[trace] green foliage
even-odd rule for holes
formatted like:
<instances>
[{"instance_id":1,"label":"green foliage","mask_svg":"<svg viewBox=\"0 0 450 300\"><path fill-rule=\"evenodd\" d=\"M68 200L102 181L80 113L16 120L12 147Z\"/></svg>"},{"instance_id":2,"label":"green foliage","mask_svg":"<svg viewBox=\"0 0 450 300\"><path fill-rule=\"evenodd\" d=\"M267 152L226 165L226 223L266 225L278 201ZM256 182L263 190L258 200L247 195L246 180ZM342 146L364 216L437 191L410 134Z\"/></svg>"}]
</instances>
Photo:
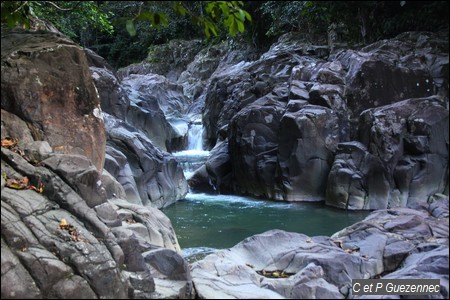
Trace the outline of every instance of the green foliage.
<instances>
[{"instance_id":1,"label":"green foliage","mask_svg":"<svg viewBox=\"0 0 450 300\"><path fill-rule=\"evenodd\" d=\"M31 12L30 7L27 2L21 1L1 1L1 23L6 25L10 28L17 26L21 26L24 28L30 28L30 23L29 16Z\"/></svg>"},{"instance_id":2,"label":"green foliage","mask_svg":"<svg viewBox=\"0 0 450 300\"><path fill-rule=\"evenodd\" d=\"M173 39L181 39L206 38L207 43L214 43L226 39L235 40L239 39L251 42L254 46L266 48L282 34L292 31L302 32L316 41L315 37L327 38L330 25L336 25L343 30L340 37L349 43L364 44L380 39L392 37L404 31L415 30L435 31L448 27L448 1L63 1L62 1L1 1L1 23L10 27L19 26L29 28L33 18L47 19L61 31L82 45L92 49L105 58L115 67L121 67L145 59L149 46L168 42Z\"/></svg>"},{"instance_id":3,"label":"green foliage","mask_svg":"<svg viewBox=\"0 0 450 300\"><path fill-rule=\"evenodd\" d=\"M206 15L198 14L188 8L182 1L176 1L171 4L173 11L182 17L189 16L194 24L203 28L205 37L218 36L218 24L222 23L228 30L229 35L233 37L239 32L242 33L245 28L244 24L246 20L251 22L251 15L242 8L244 2L240 1L212 1L200 2L202 6L205 5L204 11L202 7L201 12L205 11ZM126 25L128 33L132 36L136 35L135 21L149 21L152 27L158 28L163 27L167 27L169 23L169 18L165 12L161 11L152 11L143 9L144 2L140 4L138 13L134 18L127 20Z\"/></svg>"},{"instance_id":4,"label":"green foliage","mask_svg":"<svg viewBox=\"0 0 450 300\"><path fill-rule=\"evenodd\" d=\"M271 20L269 28L265 33L269 36L277 36L290 31L300 31L307 34L326 36L329 26L333 24L341 24L345 29L347 42L366 43L394 36L405 31L419 30L434 31L444 28L448 28L448 1L265 1L259 8L260 12Z\"/></svg>"},{"instance_id":5,"label":"green foliage","mask_svg":"<svg viewBox=\"0 0 450 300\"><path fill-rule=\"evenodd\" d=\"M270 18L270 24L271 24L266 33L267 36L278 36L286 32L294 30L300 30L302 26L302 23L306 23L302 16L306 16L307 8L304 6L307 6L308 2L302 1L265 1L259 9L262 13L264 15Z\"/></svg>"},{"instance_id":6,"label":"green foliage","mask_svg":"<svg viewBox=\"0 0 450 300\"><path fill-rule=\"evenodd\" d=\"M108 34L113 33L114 29L109 19L111 14L106 11L102 11L100 7L93 1L59 1L55 2L49 1L2 1L2 23L6 23L8 27L21 26L25 28L30 28L30 19L36 17L40 19L44 19L50 22L63 33L75 40L80 41L80 33L93 28L97 29Z\"/></svg>"},{"instance_id":7,"label":"green foliage","mask_svg":"<svg viewBox=\"0 0 450 300\"><path fill-rule=\"evenodd\" d=\"M215 25L219 21L223 18L223 24L228 30L230 36L234 37L238 32L243 33L245 27L244 24L246 20L251 21L251 17L249 13L241 8L244 2L240 1L213 1L207 3L205 11L210 18L217 22L211 22L206 18L204 18L205 33L208 38L211 34L211 33L217 36L217 29Z\"/></svg>"}]
</instances>

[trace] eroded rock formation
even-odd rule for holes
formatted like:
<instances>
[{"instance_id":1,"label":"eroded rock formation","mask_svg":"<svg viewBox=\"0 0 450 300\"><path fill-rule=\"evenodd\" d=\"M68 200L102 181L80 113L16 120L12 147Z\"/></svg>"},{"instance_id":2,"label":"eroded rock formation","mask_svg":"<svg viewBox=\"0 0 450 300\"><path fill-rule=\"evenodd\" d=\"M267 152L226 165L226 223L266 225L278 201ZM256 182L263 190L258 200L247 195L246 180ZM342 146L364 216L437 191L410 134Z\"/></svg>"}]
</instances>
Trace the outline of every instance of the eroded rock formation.
<instances>
[{"instance_id":1,"label":"eroded rock formation","mask_svg":"<svg viewBox=\"0 0 450 300\"><path fill-rule=\"evenodd\" d=\"M344 50L329 54L327 48L300 42L295 34L285 35L257 60L242 62L214 73L206 90L203 117L205 128L205 143L211 150L217 144L227 143L230 168L227 174L214 171L212 163L207 170L206 181L225 182L229 185L221 190L287 201L324 201L333 206L351 209L369 209L407 206L426 199L435 193L448 192L448 38L444 33L408 32L389 40L381 41L357 50ZM206 172L202 169L193 184L204 187L201 180ZM217 174L227 178L221 181Z\"/></svg>"},{"instance_id":2,"label":"eroded rock formation","mask_svg":"<svg viewBox=\"0 0 450 300\"><path fill-rule=\"evenodd\" d=\"M1 298L127 298L194 297L188 265L182 258L176 236L169 219L154 206L163 206L184 196L187 185L180 167L170 155L159 150L142 134L133 129L129 131L114 128L109 135L120 144L121 133L131 144L128 154L137 156L135 160L116 154L124 160L118 162L118 171L111 167L113 158L107 159L107 167L130 180L134 178L136 169L126 168L129 159L140 164L145 174L135 187L139 205L135 204L131 194L104 168L106 135L105 124L100 107L100 102L84 51L70 40L56 33L15 30L2 31L2 90L1 129L2 148L1 163L1 216L2 236L1 245L2 259ZM108 94L111 112L120 112L117 108L128 101L118 89ZM102 69L103 60L94 57L91 63ZM118 114L118 122L127 116Z\"/></svg>"},{"instance_id":3,"label":"eroded rock formation","mask_svg":"<svg viewBox=\"0 0 450 300\"><path fill-rule=\"evenodd\" d=\"M161 208L169 205L185 197L188 187L181 168L175 159L164 150L180 147L184 144L186 131L178 133L176 123L188 124L182 117L187 107L187 99L182 93L182 87L170 82L161 75L151 74L132 74L121 81L105 61L100 57L91 51L87 51L93 79L100 94L107 136L107 141L105 161L105 169L116 178L123 188L127 199L132 203Z\"/></svg>"}]
</instances>

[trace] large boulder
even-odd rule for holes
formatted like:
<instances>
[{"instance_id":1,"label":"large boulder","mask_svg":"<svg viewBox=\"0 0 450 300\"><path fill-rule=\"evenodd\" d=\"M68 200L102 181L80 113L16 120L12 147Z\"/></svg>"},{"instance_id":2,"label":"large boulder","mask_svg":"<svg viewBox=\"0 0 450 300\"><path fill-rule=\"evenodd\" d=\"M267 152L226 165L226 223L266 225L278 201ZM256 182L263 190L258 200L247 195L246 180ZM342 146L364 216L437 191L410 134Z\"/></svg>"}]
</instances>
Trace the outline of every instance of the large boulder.
<instances>
[{"instance_id":1,"label":"large boulder","mask_svg":"<svg viewBox=\"0 0 450 300\"><path fill-rule=\"evenodd\" d=\"M292 68L302 60L301 54L307 52L306 47L300 47L297 43L288 47L273 47L256 61L248 62L243 60L225 68L219 65L218 70L213 74L205 95L205 106L203 112L203 122L205 125L205 144L208 149L212 149L220 137L222 137L231 120L240 110L264 96L271 94L274 89L273 95L278 100L286 102L288 98L288 86L286 85L291 75Z\"/></svg>"},{"instance_id":2,"label":"large boulder","mask_svg":"<svg viewBox=\"0 0 450 300\"><path fill-rule=\"evenodd\" d=\"M188 64L185 71L183 71L177 81L177 83L183 86L184 94L193 101L195 101L206 92L205 88L209 82L210 78L239 63L243 61L255 60L258 52L246 43L238 43L230 48L229 41L206 47L198 52L193 61Z\"/></svg>"},{"instance_id":3,"label":"large boulder","mask_svg":"<svg viewBox=\"0 0 450 300\"><path fill-rule=\"evenodd\" d=\"M102 111L115 116L125 121L130 102L128 96L124 89L122 88L121 83L113 69L106 61L106 60L90 49L86 48L85 51L89 64L93 80L99 94Z\"/></svg>"},{"instance_id":4,"label":"large boulder","mask_svg":"<svg viewBox=\"0 0 450 300\"><path fill-rule=\"evenodd\" d=\"M295 40L296 35L282 38L257 60L249 62L242 61L226 68L219 67L212 76L205 97L205 107L203 111L203 122L205 126L205 145L210 149L222 141L228 142L228 153L220 151L224 156L229 155L231 164L231 182L226 184L235 192L281 200L304 200L294 197L299 195L297 189L294 193L287 191L291 175L281 173L287 170L288 151L297 151L288 147L297 139L280 126L288 101L308 100L312 84L304 85L300 80L301 74L299 64L311 69L303 80L312 80L317 77L335 78L331 75L317 75L318 71L313 72L313 65L320 63L327 52L326 47L318 47ZM220 171L211 163L207 168L212 183L216 181L217 175ZM289 145L282 149L282 153L279 157L280 138L287 141ZM324 192L318 193L308 200L324 199ZM329 67L339 73L335 77L341 76L338 65ZM292 104L289 109L293 112L301 108ZM342 83L342 79L329 79L333 82ZM280 156L282 161L284 171L280 171ZM282 184L282 175L286 180ZM225 156L221 161L228 161ZM294 166L297 170L302 167ZM317 176L324 178L323 174ZM296 67L296 75L293 74ZM321 96L319 91L317 98Z\"/></svg>"},{"instance_id":5,"label":"large boulder","mask_svg":"<svg viewBox=\"0 0 450 300\"><path fill-rule=\"evenodd\" d=\"M132 74L121 80L116 73L104 59L91 50L85 49L90 65L91 73L100 96L102 110L107 113L124 121L140 130L160 148L164 150L172 151L181 149L185 144L188 122L184 116L189 104L187 98L183 95L181 86L169 81L163 76L155 74Z\"/></svg>"},{"instance_id":6,"label":"large boulder","mask_svg":"<svg viewBox=\"0 0 450 300\"><path fill-rule=\"evenodd\" d=\"M386 105L410 98L426 97L437 94L443 95L448 103L448 37L441 36L428 32L407 32L392 39L382 40L367 46L358 51L352 50L347 50L337 55L337 60L341 62L346 72L345 80L346 84L345 95L351 120L356 124L360 113L366 109Z\"/></svg>"},{"instance_id":7,"label":"large boulder","mask_svg":"<svg viewBox=\"0 0 450 300\"><path fill-rule=\"evenodd\" d=\"M91 51L87 51L91 65L90 69L101 98L104 113L108 142L106 147L105 168L121 185L128 201L135 204L162 208L178 200L183 199L187 192L187 183L183 175L181 167L174 158L162 150L181 146L186 132L178 132L177 127L170 124L168 119L177 125L177 121L187 124L182 118L182 113L186 110L187 104L186 99L181 92L181 87L169 81L163 76L154 74L140 75L133 74L121 81L103 59Z\"/></svg>"},{"instance_id":8,"label":"large boulder","mask_svg":"<svg viewBox=\"0 0 450 300\"><path fill-rule=\"evenodd\" d=\"M275 183L275 176L277 167L278 133L280 125L280 120L284 109L285 103L276 101L268 97L261 99L239 111L231 121L229 130L230 134L229 141L229 154L233 173L233 177L238 186L234 189L244 194L251 194L257 196L272 198L276 198L278 193Z\"/></svg>"},{"instance_id":9,"label":"large boulder","mask_svg":"<svg viewBox=\"0 0 450 300\"><path fill-rule=\"evenodd\" d=\"M378 209L383 208L413 206L417 203L425 201L431 195L444 192L447 186L448 178L448 142L449 113L441 99L437 97L430 97L405 100L391 105L367 110L361 114L359 132L359 141L340 145L330 174L327 190L327 204L343 208L356 209Z\"/></svg>"},{"instance_id":10,"label":"large boulder","mask_svg":"<svg viewBox=\"0 0 450 300\"><path fill-rule=\"evenodd\" d=\"M67 155L54 153L47 142L37 141L17 144L7 149L2 147L1 209L2 235L2 270L8 270L2 277L2 298L28 297L39 298L103 298L128 297L138 298L165 297L193 297L191 278L186 273L185 263L180 254L180 248L174 231L168 218L156 208L133 204L121 197L126 196L119 183L105 171L100 176L90 160L80 155ZM170 265L173 269L171 278L158 278L157 285L151 269L153 264ZM31 133L24 121L12 123L14 129L20 129L24 140L31 139ZM164 248L164 254L156 253L147 265L144 259L144 252ZM2 139L7 138L3 134L12 131L5 121L2 125ZM135 262L144 261L137 269ZM167 288L176 284L177 289Z\"/></svg>"},{"instance_id":11,"label":"large boulder","mask_svg":"<svg viewBox=\"0 0 450 300\"><path fill-rule=\"evenodd\" d=\"M280 185L283 192L283 200L292 201L320 201L325 199L325 193L329 171L333 162L334 152L339 142L339 132L338 119L333 110L322 106L307 105L298 110L288 111L293 106L289 105L287 110L283 115L281 119L278 137L278 162L280 170Z\"/></svg>"},{"instance_id":12,"label":"large boulder","mask_svg":"<svg viewBox=\"0 0 450 300\"><path fill-rule=\"evenodd\" d=\"M130 100L130 106L126 108L127 112L126 118L127 122L143 132L159 147L163 150L170 152L183 149L184 143L186 137L189 120L185 117L189 103L187 97L183 96L183 91L181 86L171 82L163 76L155 74L149 74L143 75L133 74L124 78L121 83Z\"/></svg>"},{"instance_id":13,"label":"large boulder","mask_svg":"<svg viewBox=\"0 0 450 300\"><path fill-rule=\"evenodd\" d=\"M2 30L1 104L2 109L15 114L27 123L31 130L34 140L46 140L55 151L66 154L76 154L85 156L91 160L100 173L104 162L106 138L99 97L92 79L85 54L81 47L65 37L56 33L23 31L18 29L12 30Z\"/></svg>"},{"instance_id":14,"label":"large boulder","mask_svg":"<svg viewBox=\"0 0 450 300\"><path fill-rule=\"evenodd\" d=\"M286 34L256 61L239 63L224 69L219 69L213 74L206 91L203 118L205 126L205 146L210 149L223 140L228 141L228 153L223 152L223 162L230 156L232 177L230 185L233 191L282 200L297 201L314 201L327 199L330 205L353 209L368 209L405 206L434 193L448 191L448 162L448 149L443 145L448 144L448 130L443 129L443 135L432 133L445 124L448 112L448 38L442 35L424 32L411 32L372 44L359 50L342 50L330 56L326 46L315 46L303 42L294 34ZM440 102L442 111L437 113L437 121L422 133L421 124L399 124L390 118L382 126L381 116L373 122L366 109L385 108L383 114L396 115L403 104L394 104L409 98L424 98L436 94L435 101ZM267 120L245 117L251 111L265 112L270 105L272 110L285 106L274 115L279 118L269 130L248 130L255 133L254 140L267 140L267 148L248 146L244 149L241 142L253 145L242 131L246 126L260 128L267 126ZM439 150L425 150L429 134L434 136L431 142ZM213 182L214 166L209 166L207 182ZM438 107L422 112L431 119ZM312 105L324 114L310 114ZM273 99L271 104L258 105L268 98ZM421 185L410 184L415 173L419 176L413 180ZM432 172L421 172L423 168L433 168ZM406 133L404 141L397 129ZM417 120L421 119L419 111L423 108L417 108ZM268 140L267 136L269 131L273 138ZM338 148L338 143L346 143Z\"/></svg>"},{"instance_id":15,"label":"large boulder","mask_svg":"<svg viewBox=\"0 0 450 300\"><path fill-rule=\"evenodd\" d=\"M65 182L67 173L60 177L52 171L41 166L34 167L17 153L2 148L2 173L6 174L6 178L19 179L26 176L35 187L43 186L42 193L27 189L19 190L11 189L2 176L2 249L9 249L21 262L8 271L12 274L24 267L32 279L31 283L37 288L39 297L90 297L94 295L109 297L120 295L124 297L129 293L125 278L120 273L121 250L117 246L107 226L98 217L94 209L89 207L81 196ZM7 278L2 276L2 297L14 297L13 289L8 288L21 283L27 278L22 276L18 282L10 282ZM64 221L69 224L64 228Z\"/></svg>"}]
</instances>

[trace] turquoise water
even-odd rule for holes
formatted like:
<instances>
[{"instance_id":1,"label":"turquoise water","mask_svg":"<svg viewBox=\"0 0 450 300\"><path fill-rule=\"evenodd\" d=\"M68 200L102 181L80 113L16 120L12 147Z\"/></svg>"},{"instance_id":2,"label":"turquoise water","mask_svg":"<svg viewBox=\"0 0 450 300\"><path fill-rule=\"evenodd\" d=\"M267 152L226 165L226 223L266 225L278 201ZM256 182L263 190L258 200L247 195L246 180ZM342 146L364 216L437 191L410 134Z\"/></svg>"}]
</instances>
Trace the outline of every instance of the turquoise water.
<instances>
[{"instance_id":1,"label":"turquoise water","mask_svg":"<svg viewBox=\"0 0 450 300\"><path fill-rule=\"evenodd\" d=\"M264 232L271 229L280 229L288 231L303 233L309 236L324 235L328 236L365 218L370 213L366 211L347 211L331 208L323 204L311 203L292 203L269 201L237 196L224 195L188 194L185 200L180 201L162 210L170 219L177 235L179 243L182 249L206 249L212 248L217 249L229 248L252 235Z\"/></svg>"}]
</instances>

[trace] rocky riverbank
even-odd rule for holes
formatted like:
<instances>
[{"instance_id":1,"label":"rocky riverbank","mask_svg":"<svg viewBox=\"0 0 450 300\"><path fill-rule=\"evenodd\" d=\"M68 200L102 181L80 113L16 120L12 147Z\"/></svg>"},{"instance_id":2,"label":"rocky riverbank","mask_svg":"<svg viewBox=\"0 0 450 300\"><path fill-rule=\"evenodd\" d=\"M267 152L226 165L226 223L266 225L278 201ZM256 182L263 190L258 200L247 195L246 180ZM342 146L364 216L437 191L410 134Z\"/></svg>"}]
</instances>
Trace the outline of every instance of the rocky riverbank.
<instances>
[{"instance_id":1,"label":"rocky riverbank","mask_svg":"<svg viewBox=\"0 0 450 300\"><path fill-rule=\"evenodd\" d=\"M284 298L303 299L329 299L360 298L351 294L352 279L382 278L387 279L439 279L441 295L436 298L449 298L449 252L448 243L449 223L448 196L436 196L431 200L429 205L415 209L401 208L374 211L366 219L330 236L311 236L278 230L273 230L247 238L232 248L214 253L193 264L191 273L196 291L201 299L249 298L270 299Z\"/></svg>"}]
</instances>

